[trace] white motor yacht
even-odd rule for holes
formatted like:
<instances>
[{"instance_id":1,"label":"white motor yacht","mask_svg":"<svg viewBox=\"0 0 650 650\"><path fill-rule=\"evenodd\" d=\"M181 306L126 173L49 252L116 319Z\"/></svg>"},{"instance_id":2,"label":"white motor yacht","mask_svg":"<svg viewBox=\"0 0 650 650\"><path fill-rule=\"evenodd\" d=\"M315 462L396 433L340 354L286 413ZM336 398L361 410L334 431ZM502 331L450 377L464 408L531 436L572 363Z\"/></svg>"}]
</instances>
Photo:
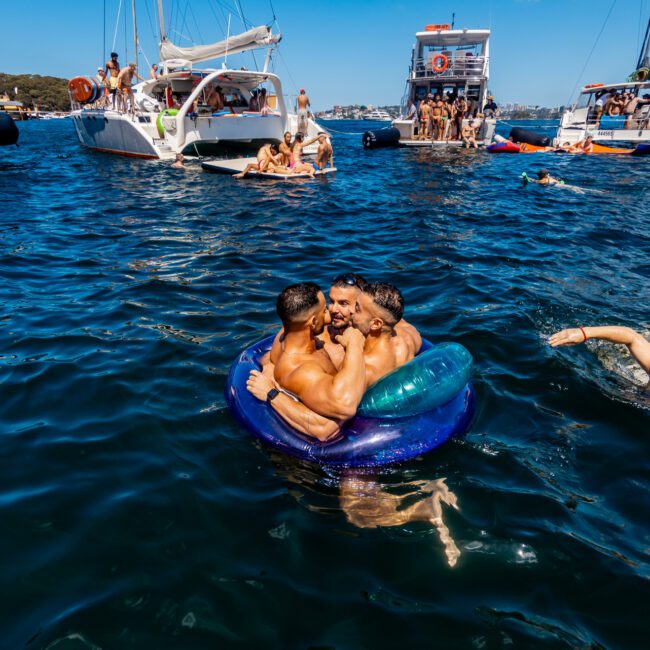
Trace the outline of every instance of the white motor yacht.
<instances>
[{"instance_id":1,"label":"white motor yacht","mask_svg":"<svg viewBox=\"0 0 650 650\"><path fill-rule=\"evenodd\" d=\"M69 83L72 107L71 117L81 144L95 150L136 157L171 160L176 154L201 155L220 153L224 146L254 148L268 142L280 142L285 131L298 132L298 117L288 111L279 77L268 71L273 49L281 39L281 35L272 33L269 27L261 26L210 45L180 48L169 41L164 32L162 1L158 5L162 41L160 45L160 77L133 85L135 111L127 113L103 106L102 90L95 78L77 77ZM267 49L263 71L227 68L224 62L221 68L196 69L195 64L261 48ZM208 104L209 95L218 85L225 101L222 109L216 110ZM310 139L323 130L310 118L304 135ZM263 87L268 87L265 106L262 111L253 96ZM305 153L313 153L313 146L305 149Z\"/></svg>"},{"instance_id":2,"label":"white motor yacht","mask_svg":"<svg viewBox=\"0 0 650 650\"><path fill-rule=\"evenodd\" d=\"M371 120L382 121L391 121L392 119L389 113L383 110L379 109L375 109L365 114L365 119Z\"/></svg>"},{"instance_id":3,"label":"white motor yacht","mask_svg":"<svg viewBox=\"0 0 650 650\"><path fill-rule=\"evenodd\" d=\"M435 141L419 139L420 124L417 115L409 117L409 108L412 104L416 106L429 95L464 96L470 107L464 122L472 121L478 128L477 138L478 144L488 144L493 137L496 121L493 117L482 117L482 109L487 102L489 74L489 47L490 29L456 29L446 24L426 25L425 31L417 32L402 109L403 117L393 121L392 126L399 130L399 145L407 146L460 145L460 140L451 140L450 127L446 127L446 137Z\"/></svg>"},{"instance_id":4,"label":"white motor yacht","mask_svg":"<svg viewBox=\"0 0 650 650\"><path fill-rule=\"evenodd\" d=\"M608 84L599 83L589 84L583 87L576 103L564 111L555 139L555 145L574 144L583 140L588 136L593 137L595 143L617 143L637 144L650 142L650 21L649 21L635 71L630 75L626 81ZM603 111L609 98L623 93L633 96L632 108L626 114L610 115Z\"/></svg>"}]
</instances>

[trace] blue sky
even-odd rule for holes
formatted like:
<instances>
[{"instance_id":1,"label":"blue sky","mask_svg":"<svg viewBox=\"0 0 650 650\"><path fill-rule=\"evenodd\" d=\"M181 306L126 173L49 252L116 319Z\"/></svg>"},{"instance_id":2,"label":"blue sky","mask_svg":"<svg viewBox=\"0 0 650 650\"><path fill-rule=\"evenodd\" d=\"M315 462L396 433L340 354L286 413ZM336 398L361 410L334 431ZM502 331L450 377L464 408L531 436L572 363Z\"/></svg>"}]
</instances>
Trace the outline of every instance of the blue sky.
<instances>
[{"instance_id":1,"label":"blue sky","mask_svg":"<svg viewBox=\"0 0 650 650\"><path fill-rule=\"evenodd\" d=\"M517 101L525 104L560 105L575 97L576 83L609 82L621 80L633 70L650 12L650 0L465 0L458 2L363 0L329 0L317 3L292 0L240 0L246 20L253 24L271 23L274 11L284 38L274 64L288 96L304 85L315 108L322 109L337 104L365 103L379 105L398 104L403 94L414 33L428 23L451 22L451 12L456 10L456 27L492 28L490 88L499 102ZM65 77L94 73L98 64L104 62L103 43L108 53L113 45L119 0L31 0L27 2L3 2L0 47L0 72L48 74ZM233 31L243 31L235 0L165 0L168 25L172 26L171 40L182 46L224 38L230 8ZM156 0L137 0L137 19L143 50L151 62L157 57ZM130 0L124 0L115 45L122 62L133 58ZM613 3L613 10L584 75L578 78ZM250 54L231 58L229 64L252 66ZM146 60L140 55L140 72L147 71ZM127 10L126 31L124 25L124 4ZM106 8L106 27L104 31L104 4ZM256 54L261 67L263 54Z\"/></svg>"}]
</instances>

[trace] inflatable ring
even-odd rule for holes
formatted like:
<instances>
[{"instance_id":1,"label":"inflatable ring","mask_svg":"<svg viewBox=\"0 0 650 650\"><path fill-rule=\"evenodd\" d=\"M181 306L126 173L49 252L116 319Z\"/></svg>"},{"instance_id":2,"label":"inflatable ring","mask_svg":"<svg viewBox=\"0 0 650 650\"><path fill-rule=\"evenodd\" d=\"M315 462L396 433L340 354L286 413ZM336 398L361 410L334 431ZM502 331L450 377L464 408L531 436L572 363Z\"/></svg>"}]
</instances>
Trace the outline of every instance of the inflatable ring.
<instances>
[{"instance_id":1,"label":"inflatable ring","mask_svg":"<svg viewBox=\"0 0 650 650\"><path fill-rule=\"evenodd\" d=\"M164 110L160 112L157 118L156 123L157 130L160 138L164 137L165 130L162 122L162 118L166 116L174 116L178 114L178 109L170 108Z\"/></svg>"},{"instance_id":2,"label":"inflatable ring","mask_svg":"<svg viewBox=\"0 0 650 650\"><path fill-rule=\"evenodd\" d=\"M440 399L446 399L451 389L449 381L439 377L446 386L447 394L431 382L431 377L425 379L427 392L436 394L419 406L428 410L405 416L403 409L393 411L390 417L374 417L367 413L373 410L377 412L396 403L394 392L387 400L381 392L399 380L398 374L405 370L408 375L411 371L408 364L391 373L375 384L367 391L358 414L343 426L341 434L331 441L321 442L296 431L283 421L268 404L257 399L246 389L246 382L252 369L260 369L259 360L272 347L273 335L246 348L233 363L230 369L225 392L227 404L239 422L258 438L283 452L309 461L331 466L350 467L376 466L412 459L441 445L454 436L466 431L473 417L476 407L475 393L471 383L465 383L444 403L433 406ZM427 341L423 341L422 349L415 361L427 351L439 360L438 367L443 369L454 347L457 359L463 356L471 362L471 355L461 346L454 344L433 345ZM469 375L469 365L465 374L456 372L456 381L464 381ZM458 357L458 347L465 351Z\"/></svg>"},{"instance_id":3,"label":"inflatable ring","mask_svg":"<svg viewBox=\"0 0 650 650\"><path fill-rule=\"evenodd\" d=\"M449 64L449 60L447 56L443 54L439 54L434 56L432 62L432 68L434 72L438 73L442 73L447 69ZM438 61L441 61L440 65L437 64Z\"/></svg>"}]
</instances>

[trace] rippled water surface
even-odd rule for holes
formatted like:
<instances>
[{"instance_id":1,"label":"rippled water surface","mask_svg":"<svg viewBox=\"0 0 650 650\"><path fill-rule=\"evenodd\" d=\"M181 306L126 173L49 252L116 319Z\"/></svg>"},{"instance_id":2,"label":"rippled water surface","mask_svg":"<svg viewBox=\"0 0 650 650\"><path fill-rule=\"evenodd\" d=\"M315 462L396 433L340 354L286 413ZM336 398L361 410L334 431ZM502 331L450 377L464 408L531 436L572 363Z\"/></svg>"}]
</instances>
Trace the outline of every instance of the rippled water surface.
<instances>
[{"instance_id":1,"label":"rippled water surface","mask_svg":"<svg viewBox=\"0 0 650 650\"><path fill-rule=\"evenodd\" d=\"M579 324L621 323L647 331L650 264L649 160L629 157L491 156L483 152L362 151L358 134L334 134L337 176L312 182L237 182L230 178L81 150L68 121L21 124L20 148L4 148L0 162L0 460L1 574L0 647L5 648L413 648L640 648L647 642L650 454L650 401L623 350L602 343L551 351L545 340L554 330ZM222 398L228 366L241 349L277 328L273 299L284 284L307 279L326 285L341 270L354 270L401 286L407 302L406 316L430 339L460 341L474 354L479 410L467 435L420 459L373 474L352 476L288 459L256 443L229 415ZM543 166L581 189L521 187L518 176ZM332 122L337 131L362 131L368 124Z\"/></svg>"}]
</instances>

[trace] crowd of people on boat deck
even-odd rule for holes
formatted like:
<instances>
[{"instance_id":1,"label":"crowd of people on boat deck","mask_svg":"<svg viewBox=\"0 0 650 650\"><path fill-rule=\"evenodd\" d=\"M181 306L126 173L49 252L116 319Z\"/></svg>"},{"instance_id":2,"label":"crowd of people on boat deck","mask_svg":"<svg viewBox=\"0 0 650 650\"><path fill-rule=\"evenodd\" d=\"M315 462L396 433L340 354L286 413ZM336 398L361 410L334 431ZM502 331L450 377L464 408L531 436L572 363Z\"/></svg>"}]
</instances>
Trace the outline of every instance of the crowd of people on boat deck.
<instances>
[{"instance_id":1,"label":"crowd of people on boat deck","mask_svg":"<svg viewBox=\"0 0 650 650\"><path fill-rule=\"evenodd\" d=\"M650 103L650 94L646 93L641 96L632 92L612 92L606 90L596 93L596 100L591 114L599 127L603 116L612 117L625 116L624 129L647 129L650 122L650 111L647 107Z\"/></svg>"},{"instance_id":2,"label":"crowd of people on boat deck","mask_svg":"<svg viewBox=\"0 0 650 650\"><path fill-rule=\"evenodd\" d=\"M486 104L480 109L479 103L474 100L467 100L463 94L445 93L445 95L428 93L426 97L416 103L411 99L404 120L415 120L417 140L447 141L452 140L462 141L465 147L477 147L477 136L486 118L498 115L499 110L492 95L488 96Z\"/></svg>"},{"instance_id":3,"label":"crowd of people on boat deck","mask_svg":"<svg viewBox=\"0 0 650 650\"><path fill-rule=\"evenodd\" d=\"M138 74L135 63L130 63L122 69L118 61L119 55L113 52L105 67L98 66L96 78L103 90L102 95L92 107L116 110L120 112L135 112L135 105L132 87L134 77L144 82L143 77ZM209 84L195 101L191 111L198 113L228 111L235 114L237 108L263 115L275 113L270 103L267 89L262 87L253 89L248 100L237 90L233 90L227 99L223 87L217 84ZM180 108L190 96L190 92L184 93L175 92L171 94L171 101L168 101L164 93L160 92L157 97L161 110L165 108ZM149 79L154 80L160 78L158 65L154 63L150 68ZM303 89L301 92L302 102L309 106L309 100ZM301 97L297 103L301 106Z\"/></svg>"},{"instance_id":4,"label":"crowd of people on boat deck","mask_svg":"<svg viewBox=\"0 0 650 650\"><path fill-rule=\"evenodd\" d=\"M313 138L306 140L304 134L299 131L293 136L290 131L285 131L282 143L268 143L262 146L257 153L256 162L248 164L244 170L233 177L238 178L243 178L252 171L256 172L288 175L297 174L306 175L313 177L316 172L324 170L327 166L334 167L333 150L330 140L325 132L320 132ZM303 160L303 149L309 146L318 141L318 148L314 164Z\"/></svg>"}]
</instances>

